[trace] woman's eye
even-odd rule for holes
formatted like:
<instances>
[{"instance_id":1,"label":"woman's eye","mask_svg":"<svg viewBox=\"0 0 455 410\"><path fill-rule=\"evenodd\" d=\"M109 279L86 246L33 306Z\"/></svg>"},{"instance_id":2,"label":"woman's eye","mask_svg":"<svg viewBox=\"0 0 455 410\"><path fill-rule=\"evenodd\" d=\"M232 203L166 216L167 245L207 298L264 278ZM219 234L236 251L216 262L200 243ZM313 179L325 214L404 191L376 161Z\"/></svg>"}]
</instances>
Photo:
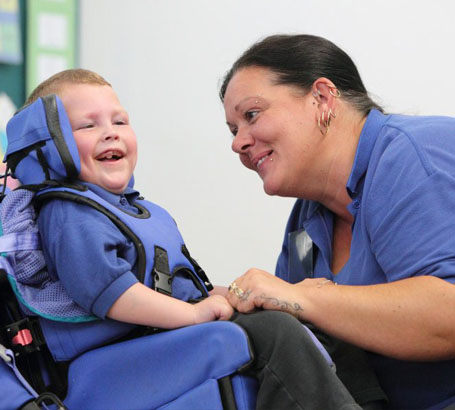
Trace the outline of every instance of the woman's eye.
<instances>
[{"instance_id":1,"label":"woman's eye","mask_svg":"<svg viewBox=\"0 0 455 410\"><path fill-rule=\"evenodd\" d=\"M253 120L259 113L259 111L257 110L248 110L250 111L246 111L244 115L246 120L249 121Z\"/></svg>"}]
</instances>

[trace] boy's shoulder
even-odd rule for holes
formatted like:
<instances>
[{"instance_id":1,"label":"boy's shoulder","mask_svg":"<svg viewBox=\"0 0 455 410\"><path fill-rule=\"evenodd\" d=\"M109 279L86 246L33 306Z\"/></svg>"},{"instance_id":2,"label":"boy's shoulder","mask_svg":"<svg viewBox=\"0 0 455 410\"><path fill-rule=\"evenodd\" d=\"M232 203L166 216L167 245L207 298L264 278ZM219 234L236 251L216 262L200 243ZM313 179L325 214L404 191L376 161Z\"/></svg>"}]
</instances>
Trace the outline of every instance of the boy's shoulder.
<instances>
[{"instance_id":1,"label":"boy's shoulder","mask_svg":"<svg viewBox=\"0 0 455 410\"><path fill-rule=\"evenodd\" d=\"M100 218L100 213L96 211L96 210L72 200L56 198L43 201L40 205L38 215L38 222L50 225L62 225L68 223L84 224L91 220Z\"/></svg>"}]
</instances>

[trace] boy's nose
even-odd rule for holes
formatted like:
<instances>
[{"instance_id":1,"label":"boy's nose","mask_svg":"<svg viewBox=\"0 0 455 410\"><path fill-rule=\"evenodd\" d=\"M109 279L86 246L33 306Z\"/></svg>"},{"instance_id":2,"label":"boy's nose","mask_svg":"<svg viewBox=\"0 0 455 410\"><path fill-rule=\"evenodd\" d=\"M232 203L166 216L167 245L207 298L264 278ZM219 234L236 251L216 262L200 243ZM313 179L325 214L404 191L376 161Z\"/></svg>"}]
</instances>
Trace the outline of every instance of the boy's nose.
<instances>
[{"instance_id":1,"label":"boy's nose","mask_svg":"<svg viewBox=\"0 0 455 410\"><path fill-rule=\"evenodd\" d=\"M116 127L111 126L107 126L103 134L103 140L107 141L108 140L115 139L119 139L119 135L115 128Z\"/></svg>"}]
</instances>

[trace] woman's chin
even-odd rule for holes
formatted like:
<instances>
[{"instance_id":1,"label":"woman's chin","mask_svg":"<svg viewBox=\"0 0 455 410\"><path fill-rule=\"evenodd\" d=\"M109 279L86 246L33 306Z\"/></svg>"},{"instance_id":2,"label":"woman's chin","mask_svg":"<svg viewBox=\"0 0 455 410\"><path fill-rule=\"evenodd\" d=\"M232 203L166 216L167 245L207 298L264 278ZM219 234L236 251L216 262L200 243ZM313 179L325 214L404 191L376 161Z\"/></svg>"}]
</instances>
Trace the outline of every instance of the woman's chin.
<instances>
[{"instance_id":1,"label":"woman's chin","mask_svg":"<svg viewBox=\"0 0 455 410\"><path fill-rule=\"evenodd\" d=\"M266 194L271 196L280 195L279 191L279 187L265 181L264 180L263 187L264 191Z\"/></svg>"},{"instance_id":2,"label":"woman's chin","mask_svg":"<svg viewBox=\"0 0 455 410\"><path fill-rule=\"evenodd\" d=\"M263 183L263 189L266 194L270 196L291 197L298 197L297 192L288 185L283 183L272 183L272 181L268 181L264 180Z\"/></svg>"}]
</instances>

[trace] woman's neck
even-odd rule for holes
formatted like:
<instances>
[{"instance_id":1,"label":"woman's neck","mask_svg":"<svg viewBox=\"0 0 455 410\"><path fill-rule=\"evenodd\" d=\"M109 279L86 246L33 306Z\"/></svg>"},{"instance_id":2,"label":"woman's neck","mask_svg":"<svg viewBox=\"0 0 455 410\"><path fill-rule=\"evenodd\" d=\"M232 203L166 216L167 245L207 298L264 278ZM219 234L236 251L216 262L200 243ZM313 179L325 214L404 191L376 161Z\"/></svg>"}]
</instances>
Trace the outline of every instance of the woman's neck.
<instances>
[{"instance_id":1,"label":"woman's neck","mask_svg":"<svg viewBox=\"0 0 455 410\"><path fill-rule=\"evenodd\" d=\"M326 186L319 201L343 220L347 222L352 222L352 216L347 209L347 205L352 201L347 192L346 187L353 165L361 132L366 118L355 110L345 104L340 104L340 109L337 114L337 118L333 122L332 127L326 137L331 148L329 165L327 173Z\"/></svg>"}]
</instances>

